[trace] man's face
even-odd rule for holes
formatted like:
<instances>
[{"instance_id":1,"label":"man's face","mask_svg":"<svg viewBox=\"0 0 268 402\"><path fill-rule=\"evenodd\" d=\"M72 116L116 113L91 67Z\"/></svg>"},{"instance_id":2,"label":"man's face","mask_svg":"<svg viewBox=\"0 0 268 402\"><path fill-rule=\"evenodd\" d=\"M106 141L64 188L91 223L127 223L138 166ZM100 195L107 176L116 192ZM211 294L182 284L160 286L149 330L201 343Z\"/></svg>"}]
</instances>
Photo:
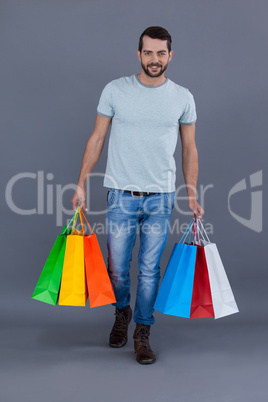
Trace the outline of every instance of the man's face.
<instances>
[{"instance_id":1,"label":"man's face","mask_svg":"<svg viewBox=\"0 0 268 402\"><path fill-rule=\"evenodd\" d=\"M141 63L142 68L146 75L153 77L158 77L162 75L167 68L168 64L173 56L173 50L169 54L167 46L167 40L153 39L147 36L143 36L143 47L141 52L137 51L138 57Z\"/></svg>"}]
</instances>

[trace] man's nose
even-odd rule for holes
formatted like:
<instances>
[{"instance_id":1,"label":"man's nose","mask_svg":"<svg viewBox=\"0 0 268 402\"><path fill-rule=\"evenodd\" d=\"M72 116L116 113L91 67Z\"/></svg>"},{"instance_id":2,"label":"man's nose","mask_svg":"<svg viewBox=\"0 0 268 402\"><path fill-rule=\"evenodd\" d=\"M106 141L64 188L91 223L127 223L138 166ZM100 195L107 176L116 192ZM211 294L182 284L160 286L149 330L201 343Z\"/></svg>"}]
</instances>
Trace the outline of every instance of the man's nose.
<instances>
[{"instance_id":1,"label":"man's nose","mask_svg":"<svg viewBox=\"0 0 268 402\"><path fill-rule=\"evenodd\" d=\"M158 63L158 55L157 54L153 54L152 57L152 62L157 63Z\"/></svg>"}]
</instances>

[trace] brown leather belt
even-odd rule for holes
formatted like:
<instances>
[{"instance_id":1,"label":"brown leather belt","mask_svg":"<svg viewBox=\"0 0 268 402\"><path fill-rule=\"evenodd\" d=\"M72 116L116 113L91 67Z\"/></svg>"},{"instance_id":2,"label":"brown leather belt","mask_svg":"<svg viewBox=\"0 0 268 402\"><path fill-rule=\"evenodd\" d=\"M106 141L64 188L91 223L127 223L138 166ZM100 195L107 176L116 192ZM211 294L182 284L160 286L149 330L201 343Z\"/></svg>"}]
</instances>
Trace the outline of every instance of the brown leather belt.
<instances>
[{"instance_id":1,"label":"brown leather belt","mask_svg":"<svg viewBox=\"0 0 268 402\"><path fill-rule=\"evenodd\" d=\"M123 193L127 193L132 195L134 197L151 196L150 195L158 194L159 193L151 192L140 192L136 191L124 190Z\"/></svg>"}]
</instances>

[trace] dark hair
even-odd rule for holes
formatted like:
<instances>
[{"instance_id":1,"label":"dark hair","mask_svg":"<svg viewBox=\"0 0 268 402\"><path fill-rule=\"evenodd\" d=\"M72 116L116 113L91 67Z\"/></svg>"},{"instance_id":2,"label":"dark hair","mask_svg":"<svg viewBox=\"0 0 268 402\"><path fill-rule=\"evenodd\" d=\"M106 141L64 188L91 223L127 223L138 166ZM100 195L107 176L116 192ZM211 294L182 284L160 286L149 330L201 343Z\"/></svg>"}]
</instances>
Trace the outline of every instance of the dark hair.
<instances>
[{"instance_id":1,"label":"dark hair","mask_svg":"<svg viewBox=\"0 0 268 402\"><path fill-rule=\"evenodd\" d=\"M161 27L157 26L151 26L153 27L148 27L141 35L139 41L139 46L138 50L141 52L142 51L143 43L143 36L147 36L153 39L167 40L167 46L169 53L171 50L171 46L172 40L171 36L167 30Z\"/></svg>"}]
</instances>

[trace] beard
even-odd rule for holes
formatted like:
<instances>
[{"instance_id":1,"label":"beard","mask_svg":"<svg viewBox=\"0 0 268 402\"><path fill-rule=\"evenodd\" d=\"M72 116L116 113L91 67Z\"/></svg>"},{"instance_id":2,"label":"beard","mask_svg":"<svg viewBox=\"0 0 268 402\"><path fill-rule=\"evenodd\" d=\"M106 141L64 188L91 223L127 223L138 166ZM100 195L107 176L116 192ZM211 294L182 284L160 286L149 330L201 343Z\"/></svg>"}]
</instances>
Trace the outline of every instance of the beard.
<instances>
[{"instance_id":1,"label":"beard","mask_svg":"<svg viewBox=\"0 0 268 402\"><path fill-rule=\"evenodd\" d=\"M141 61L141 66L144 71L148 76L153 77L158 77L162 75L166 70L168 66L168 63L162 66L162 65L158 63L154 63L148 64L146 67ZM150 66L156 66L160 67L160 68L159 72L155 73L151 73L149 69Z\"/></svg>"}]
</instances>

